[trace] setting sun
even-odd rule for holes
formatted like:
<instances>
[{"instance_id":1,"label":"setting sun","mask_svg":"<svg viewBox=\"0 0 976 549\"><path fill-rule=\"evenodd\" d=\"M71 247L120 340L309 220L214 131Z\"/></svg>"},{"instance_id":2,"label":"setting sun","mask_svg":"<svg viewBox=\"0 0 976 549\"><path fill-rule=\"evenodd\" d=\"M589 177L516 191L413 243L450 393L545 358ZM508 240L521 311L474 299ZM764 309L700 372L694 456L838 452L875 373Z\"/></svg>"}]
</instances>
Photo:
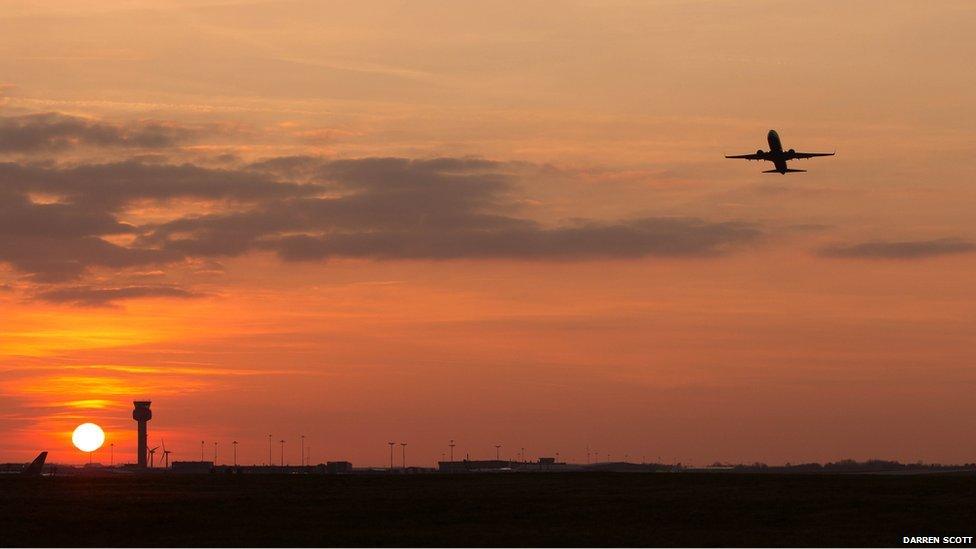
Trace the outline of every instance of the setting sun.
<instances>
[{"instance_id":1,"label":"setting sun","mask_svg":"<svg viewBox=\"0 0 976 549\"><path fill-rule=\"evenodd\" d=\"M74 431L72 435L72 442L78 449L87 452L92 452L100 448L103 444L105 440L105 435L103 429L99 426L93 423L85 423L78 426Z\"/></svg>"}]
</instances>

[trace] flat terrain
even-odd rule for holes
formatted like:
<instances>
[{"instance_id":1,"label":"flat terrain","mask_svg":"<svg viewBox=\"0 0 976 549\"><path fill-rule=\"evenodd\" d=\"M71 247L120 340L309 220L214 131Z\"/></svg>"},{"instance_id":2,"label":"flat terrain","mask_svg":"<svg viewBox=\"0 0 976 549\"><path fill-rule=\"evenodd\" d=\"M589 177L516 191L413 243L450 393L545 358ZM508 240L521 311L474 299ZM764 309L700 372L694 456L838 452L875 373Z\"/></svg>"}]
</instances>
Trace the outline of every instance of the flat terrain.
<instances>
[{"instance_id":1,"label":"flat terrain","mask_svg":"<svg viewBox=\"0 0 976 549\"><path fill-rule=\"evenodd\" d=\"M537 546L555 545L582 546L896 546L907 535L976 535L976 475L839 475L621 474L586 473L582 474L531 474L375 476L164 476L104 478L61 477L49 478L0 477L0 545L5 546Z\"/></svg>"}]
</instances>

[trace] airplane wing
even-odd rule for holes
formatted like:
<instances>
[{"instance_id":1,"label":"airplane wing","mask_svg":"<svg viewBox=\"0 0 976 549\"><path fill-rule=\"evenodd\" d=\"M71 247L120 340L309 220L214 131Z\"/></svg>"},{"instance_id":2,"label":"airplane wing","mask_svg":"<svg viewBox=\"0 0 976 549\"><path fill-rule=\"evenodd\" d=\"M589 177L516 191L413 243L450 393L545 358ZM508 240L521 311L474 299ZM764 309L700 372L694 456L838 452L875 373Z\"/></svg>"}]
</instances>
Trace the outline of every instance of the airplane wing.
<instances>
[{"instance_id":1,"label":"airplane wing","mask_svg":"<svg viewBox=\"0 0 976 549\"><path fill-rule=\"evenodd\" d=\"M805 159L815 157L828 156L832 156L836 153L833 152L829 153L814 153L794 152L792 156L795 159Z\"/></svg>"},{"instance_id":2,"label":"airplane wing","mask_svg":"<svg viewBox=\"0 0 976 549\"><path fill-rule=\"evenodd\" d=\"M725 158L730 159L737 159L758 160L763 160L764 156L754 153L751 154L735 155L726 155Z\"/></svg>"}]
</instances>

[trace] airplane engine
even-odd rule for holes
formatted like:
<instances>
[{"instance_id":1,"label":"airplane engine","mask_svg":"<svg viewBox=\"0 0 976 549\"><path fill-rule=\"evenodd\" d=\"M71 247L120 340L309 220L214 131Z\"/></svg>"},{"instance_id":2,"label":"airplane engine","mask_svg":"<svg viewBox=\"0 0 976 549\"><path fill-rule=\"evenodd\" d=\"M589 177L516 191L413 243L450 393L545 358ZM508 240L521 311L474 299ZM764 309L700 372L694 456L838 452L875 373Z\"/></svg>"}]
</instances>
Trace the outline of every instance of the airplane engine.
<instances>
[{"instance_id":1,"label":"airplane engine","mask_svg":"<svg viewBox=\"0 0 976 549\"><path fill-rule=\"evenodd\" d=\"M756 151L756 153L757 157L761 157L760 158L764 156L764 152L760 149Z\"/></svg>"},{"instance_id":2,"label":"airplane engine","mask_svg":"<svg viewBox=\"0 0 976 549\"><path fill-rule=\"evenodd\" d=\"M791 149L788 150L789 155L793 156L794 154L795 156L795 150L791 148Z\"/></svg>"}]
</instances>

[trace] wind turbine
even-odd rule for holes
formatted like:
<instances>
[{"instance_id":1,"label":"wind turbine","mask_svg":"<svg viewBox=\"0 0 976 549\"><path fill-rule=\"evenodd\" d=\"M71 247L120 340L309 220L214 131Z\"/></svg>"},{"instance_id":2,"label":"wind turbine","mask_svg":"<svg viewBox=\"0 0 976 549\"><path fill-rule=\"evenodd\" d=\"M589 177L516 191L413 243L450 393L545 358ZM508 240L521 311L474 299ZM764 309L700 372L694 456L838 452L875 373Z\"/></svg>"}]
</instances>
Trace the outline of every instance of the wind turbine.
<instances>
[{"instance_id":1,"label":"wind turbine","mask_svg":"<svg viewBox=\"0 0 976 549\"><path fill-rule=\"evenodd\" d=\"M169 469L169 454L172 452L165 448L165 443L163 439L161 439L161 443L163 452L163 456L165 467L165 468Z\"/></svg>"},{"instance_id":2,"label":"wind turbine","mask_svg":"<svg viewBox=\"0 0 976 549\"><path fill-rule=\"evenodd\" d=\"M148 450L150 461L150 468L154 468L154 456L155 452L159 447L159 445Z\"/></svg>"}]
</instances>

